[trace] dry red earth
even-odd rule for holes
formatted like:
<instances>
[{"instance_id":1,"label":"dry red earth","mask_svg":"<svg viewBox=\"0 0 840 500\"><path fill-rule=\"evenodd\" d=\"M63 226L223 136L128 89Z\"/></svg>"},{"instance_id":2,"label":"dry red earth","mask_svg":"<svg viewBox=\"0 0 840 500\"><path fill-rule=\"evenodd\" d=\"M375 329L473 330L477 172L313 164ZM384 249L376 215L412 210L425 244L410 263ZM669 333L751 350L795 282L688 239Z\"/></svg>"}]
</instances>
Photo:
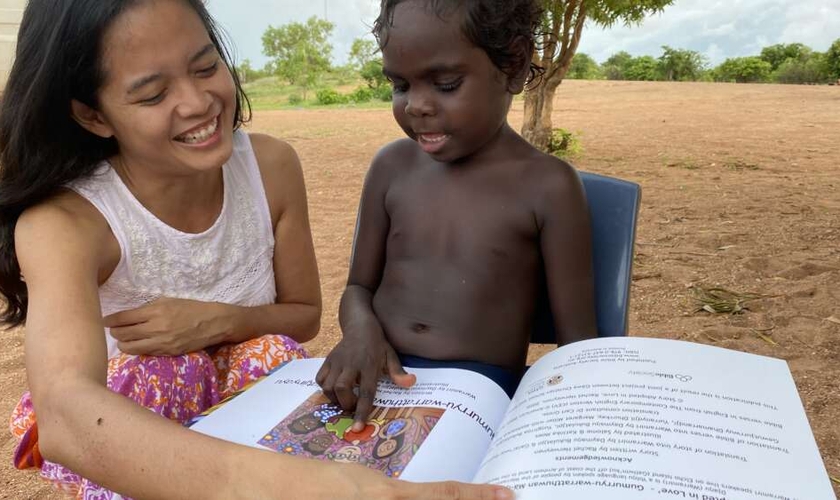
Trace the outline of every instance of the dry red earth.
<instances>
[{"instance_id":1,"label":"dry red earth","mask_svg":"<svg viewBox=\"0 0 840 500\"><path fill-rule=\"evenodd\" d=\"M558 90L554 123L580 135L583 151L573 162L582 169L640 182L643 192L636 251L630 322L631 335L682 339L782 358L788 361L830 476L840 476L840 261L840 87L568 81ZM307 346L313 355L325 355L339 337L336 318L338 300L345 281L357 203L368 161L382 143L401 136L387 109L346 109L258 111L251 128L284 138L298 149L306 173L313 230L321 272L325 307L322 333ZM0 335L0 414L8 415L25 386L22 330ZM768 297L748 303L749 310L739 315L714 315L697 311L690 290L691 285L720 286L736 291L760 293ZM35 476L10 468L12 438L0 438L0 498L59 498ZM517 129L522 117L521 102L516 102L509 118Z\"/></svg>"}]
</instances>

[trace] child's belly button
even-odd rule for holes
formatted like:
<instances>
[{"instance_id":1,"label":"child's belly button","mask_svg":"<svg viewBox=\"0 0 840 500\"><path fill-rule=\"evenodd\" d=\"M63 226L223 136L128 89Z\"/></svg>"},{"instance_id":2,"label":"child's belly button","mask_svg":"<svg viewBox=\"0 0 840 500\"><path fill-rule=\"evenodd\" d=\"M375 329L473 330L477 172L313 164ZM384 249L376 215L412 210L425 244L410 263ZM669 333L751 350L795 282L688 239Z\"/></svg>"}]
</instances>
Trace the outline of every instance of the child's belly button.
<instances>
[{"instance_id":1,"label":"child's belly button","mask_svg":"<svg viewBox=\"0 0 840 500\"><path fill-rule=\"evenodd\" d=\"M414 333L421 334L429 332L430 328L430 326L426 324L422 323L413 323L415 324L411 325L411 329Z\"/></svg>"}]
</instances>

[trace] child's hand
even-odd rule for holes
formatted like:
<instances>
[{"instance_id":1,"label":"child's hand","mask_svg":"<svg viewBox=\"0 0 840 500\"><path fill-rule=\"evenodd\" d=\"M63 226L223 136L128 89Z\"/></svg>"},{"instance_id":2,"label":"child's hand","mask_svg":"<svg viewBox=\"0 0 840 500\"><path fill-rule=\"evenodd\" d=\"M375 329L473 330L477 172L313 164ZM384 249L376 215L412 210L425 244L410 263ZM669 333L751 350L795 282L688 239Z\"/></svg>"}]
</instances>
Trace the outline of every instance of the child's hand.
<instances>
[{"instance_id":1,"label":"child's hand","mask_svg":"<svg viewBox=\"0 0 840 500\"><path fill-rule=\"evenodd\" d=\"M174 356L196 351L223 341L228 332L226 317L230 317L236 307L227 304L204 302L183 299L161 298L138 308L113 314L103 318L104 326L111 328L110 333L118 342L119 350L129 354Z\"/></svg>"},{"instance_id":2,"label":"child's hand","mask_svg":"<svg viewBox=\"0 0 840 500\"><path fill-rule=\"evenodd\" d=\"M405 388L411 387L416 381L415 375L406 373L395 351L385 338L381 335L345 336L327 357L316 377L316 381L322 388L325 395L332 401L339 404L347 411L355 410L353 432L359 432L364 429L367 418L372 410L378 379L381 373L387 374L396 385ZM355 392L358 384L358 394Z\"/></svg>"}]
</instances>

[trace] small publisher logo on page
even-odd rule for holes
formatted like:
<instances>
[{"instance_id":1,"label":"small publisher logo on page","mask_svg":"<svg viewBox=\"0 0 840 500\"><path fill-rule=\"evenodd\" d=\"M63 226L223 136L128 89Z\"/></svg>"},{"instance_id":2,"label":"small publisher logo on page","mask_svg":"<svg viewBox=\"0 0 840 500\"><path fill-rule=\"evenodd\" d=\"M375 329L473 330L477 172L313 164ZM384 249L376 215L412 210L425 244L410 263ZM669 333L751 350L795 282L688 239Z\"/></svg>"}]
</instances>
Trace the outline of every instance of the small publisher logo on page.
<instances>
[{"instance_id":1,"label":"small publisher logo on page","mask_svg":"<svg viewBox=\"0 0 840 500\"><path fill-rule=\"evenodd\" d=\"M682 382L690 382L693 376L680 374L646 371L629 371L629 374L634 375L645 376L664 379L672 380L676 380Z\"/></svg>"}]
</instances>

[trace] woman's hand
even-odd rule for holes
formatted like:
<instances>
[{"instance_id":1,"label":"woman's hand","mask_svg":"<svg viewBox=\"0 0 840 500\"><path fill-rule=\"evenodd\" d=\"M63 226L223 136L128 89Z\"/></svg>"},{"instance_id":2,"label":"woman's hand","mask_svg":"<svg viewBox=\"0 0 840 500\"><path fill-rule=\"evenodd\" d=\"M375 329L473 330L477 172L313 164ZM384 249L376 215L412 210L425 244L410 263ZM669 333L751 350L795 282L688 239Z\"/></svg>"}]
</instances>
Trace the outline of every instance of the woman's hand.
<instances>
[{"instance_id":1,"label":"woman's hand","mask_svg":"<svg viewBox=\"0 0 840 500\"><path fill-rule=\"evenodd\" d=\"M341 405L346 410L355 410L353 430L358 432L362 430L371 411L379 377L383 373L387 374L396 385L406 388L412 387L416 380L415 375L406 373L395 351L385 338L378 324L370 324L357 334L346 332L343 338L327 357L317 375L316 380L330 400ZM354 391L358 384L358 394Z\"/></svg>"},{"instance_id":2,"label":"woman's hand","mask_svg":"<svg viewBox=\"0 0 840 500\"><path fill-rule=\"evenodd\" d=\"M477 485L454 482L424 483L416 483L402 482L401 491L387 498L400 499L458 500L515 500L515 494L509 489L494 485ZM361 496L358 498L374 498Z\"/></svg>"},{"instance_id":3,"label":"woman's hand","mask_svg":"<svg viewBox=\"0 0 840 500\"><path fill-rule=\"evenodd\" d=\"M340 490L332 489L329 499L362 500L372 499L385 500L514 500L516 495L510 490L500 486L483 484L479 485L467 484L453 481L426 483L415 483L387 478L380 472L371 470L359 465L346 465L339 469L348 480L349 484Z\"/></svg>"},{"instance_id":4,"label":"woman's hand","mask_svg":"<svg viewBox=\"0 0 840 500\"><path fill-rule=\"evenodd\" d=\"M510 490L500 486L483 484L479 485L468 484L452 481L425 483L416 483L388 478L381 472L359 465L307 459L277 454L258 457L251 448L248 452L254 466L245 473L240 472L232 476L226 487L219 490L216 498L228 500L262 498L327 500L514 500L516 495ZM290 483L288 477L297 479ZM239 457L239 464L243 463Z\"/></svg>"},{"instance_id":5,"label":"woman's hand","mask_svg":"<svg viewBox=\"0 0 840 500\"><path fill-rule=\"evenodd\" d=\"M118 342L119 350L129 354L135 354L173 356L195 351L224 342L231 333L234 318L238 310L237 306L227 304L168 298L161 298L135 309L123 311L107 316L103 320L105 326L111 328L110 333Z\"/></svg>"}]
</instances>

